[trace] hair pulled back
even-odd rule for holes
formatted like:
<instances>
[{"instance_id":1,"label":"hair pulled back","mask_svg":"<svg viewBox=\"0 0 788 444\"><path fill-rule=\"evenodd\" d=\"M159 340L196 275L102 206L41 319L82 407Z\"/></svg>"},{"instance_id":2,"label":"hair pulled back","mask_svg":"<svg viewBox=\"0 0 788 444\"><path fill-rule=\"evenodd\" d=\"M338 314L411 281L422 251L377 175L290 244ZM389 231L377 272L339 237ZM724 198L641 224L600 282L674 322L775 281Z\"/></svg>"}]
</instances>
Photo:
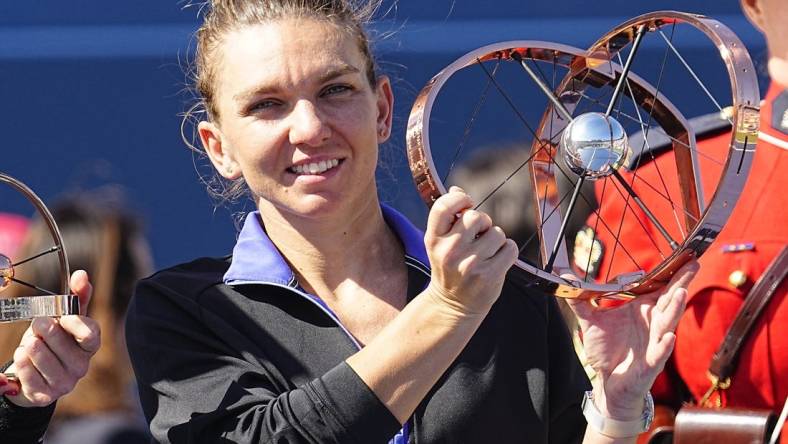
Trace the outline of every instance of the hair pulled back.
<instances>
[{"instance_id":1,"label":"hair pulled back","mask_svg":"<svg viewBox=\"0 0 788 444\"><path fill-rule=\"evenodd\" d=\"M289 19L312 19L330 22L355 39L359 49L366 62L366 74L371 86L376 84L376 67L365 28L371 21L382 0L210 0L201 5L200 11L203 21L196 33L196 48L192 76L196 102L185 115L181 133L189 122L193 125L198 121L207 119L219 122L220 116L215 102L219 60L219 49L226 35L231 32L246 27ZM248 190L243 178L230 182L213 172L211 178L202 177L210 195L219 201L234 201L247 194ZM184 140L190 148L202 153L198 145L184 135Z\"/></svg>"}]
</instances>

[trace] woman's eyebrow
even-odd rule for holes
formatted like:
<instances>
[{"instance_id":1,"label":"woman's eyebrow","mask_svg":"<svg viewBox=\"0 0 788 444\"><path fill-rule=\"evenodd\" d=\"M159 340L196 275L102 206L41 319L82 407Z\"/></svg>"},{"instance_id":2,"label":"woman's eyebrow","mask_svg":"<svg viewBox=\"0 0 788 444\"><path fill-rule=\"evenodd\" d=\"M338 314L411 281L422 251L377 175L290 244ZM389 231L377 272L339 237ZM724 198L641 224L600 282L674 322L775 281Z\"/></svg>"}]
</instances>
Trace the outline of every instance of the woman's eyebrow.
<instances>
[{"instance_id":1,"label":"woman's eyebrow","mask_svg":"<svg viewBox=\"0 0 788 444\"><path fill-rule=\"evenodd\" d=\"M360 73L359 69L351 65L347 65L343 64L342 66L328 70L324 75L319 78L319 82L323 83L348 74L353 74Z\"/></svg>"}]
</instances>

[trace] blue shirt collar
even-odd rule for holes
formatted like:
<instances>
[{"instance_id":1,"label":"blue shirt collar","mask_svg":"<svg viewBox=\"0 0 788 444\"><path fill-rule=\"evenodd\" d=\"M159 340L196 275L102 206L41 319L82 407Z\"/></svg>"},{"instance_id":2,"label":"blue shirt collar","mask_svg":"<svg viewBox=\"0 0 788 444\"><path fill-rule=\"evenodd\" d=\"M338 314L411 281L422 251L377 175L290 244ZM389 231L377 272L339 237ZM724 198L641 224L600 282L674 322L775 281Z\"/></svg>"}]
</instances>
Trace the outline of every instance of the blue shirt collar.
<instances>
[{"instance_id":1,"label":"blue shirt collar","mask_svg":"<svg viewBox=\"0 0 788 444\"><path fill-rule=\"evenodd\" d=\"M295 284L296 278L289 266L265 232L258 211L254 211L247 215L238 239L233 250L232 262L224 277L224 282L229 285L259 283L291 286ZM423 233L410 222L406 217L387 205L381 204L382 213L385 221L399 239L405 249L405 255L419 262L424 266L428 268L428 261L423 239Z\"/></svg>"}]
</instances>

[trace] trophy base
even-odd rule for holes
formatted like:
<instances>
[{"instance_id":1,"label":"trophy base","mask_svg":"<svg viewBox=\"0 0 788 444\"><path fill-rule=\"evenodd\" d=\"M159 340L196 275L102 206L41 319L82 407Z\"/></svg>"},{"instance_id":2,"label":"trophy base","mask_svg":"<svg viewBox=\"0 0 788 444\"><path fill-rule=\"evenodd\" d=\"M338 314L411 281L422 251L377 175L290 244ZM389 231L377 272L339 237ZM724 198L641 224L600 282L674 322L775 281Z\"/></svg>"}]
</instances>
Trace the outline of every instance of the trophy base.
<instances>
[{"instance_id":1,"label":"trophy base","mask_svg":"<svg viewBox=\"0 0 788 444\"><path fill-rule=\"evenodd\" d=\"M22 321L29 321L36 317L56 317L79 314L79 301L77 295L48 295L44 296L19 297L4 299L0 299L0 323Z\"/></svg>"}]
</instances>

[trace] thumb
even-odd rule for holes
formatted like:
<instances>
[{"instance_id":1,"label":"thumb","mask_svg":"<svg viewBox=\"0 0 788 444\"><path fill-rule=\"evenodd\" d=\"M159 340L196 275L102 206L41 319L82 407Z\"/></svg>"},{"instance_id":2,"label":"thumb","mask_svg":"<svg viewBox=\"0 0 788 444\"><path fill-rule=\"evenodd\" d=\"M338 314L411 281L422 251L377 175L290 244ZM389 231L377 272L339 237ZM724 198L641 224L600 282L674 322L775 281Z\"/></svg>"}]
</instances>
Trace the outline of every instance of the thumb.
<instances>
[{"instance_id":1,"label":"thumb","mask_svg":"<svg viewBox=\"0 0 788 444\"><path fill-rule=\"evenodd\" d=\"M70 284L71 291L78 296L80 305L80 315L86 315L88 306L92 295L93 289L88 276L84 270L77 270L71 275Z\"/></svg>"}]
</instances>

